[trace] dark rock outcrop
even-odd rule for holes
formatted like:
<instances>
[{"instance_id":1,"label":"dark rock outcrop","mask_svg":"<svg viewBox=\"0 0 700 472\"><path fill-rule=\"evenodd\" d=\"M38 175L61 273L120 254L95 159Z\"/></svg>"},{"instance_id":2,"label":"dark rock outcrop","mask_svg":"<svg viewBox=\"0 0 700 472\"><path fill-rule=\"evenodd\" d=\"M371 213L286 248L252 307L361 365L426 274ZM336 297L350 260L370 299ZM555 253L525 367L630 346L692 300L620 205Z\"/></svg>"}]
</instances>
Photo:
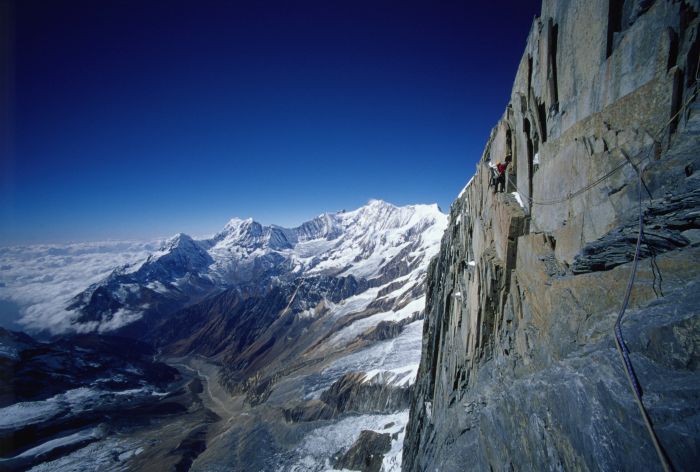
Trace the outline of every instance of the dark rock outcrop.
<instances>
[{"instance_id":1,"label":"dark rock outcrop","mask_svg":"<svg viewBox=\"0 0 700 472\"><path fill-rule=\"evenodd\" d=\"M381 382L365 381L366 374L362 372L347 373L332 384L330 388L322 393L321 399L337 412L380 413L396 412L408 408L412 389L408 386L396 386Z\"/></svg>"},{"instance_id":2,"label":"dark rock outcrop","mask_svg":"<svg viewBox=\"0 0 700 472\"><path fill-rule=\"evenodd\" d=\"M425 313L421 312L416 312L411 316L398 321L382 321L361 335L361 338L370 341L380 341L394 338L400 335L404 327L418 320L423 319Z\"/></svg>"},{"instance_id":3,"label":"dark rock outcrop","mask_svg":"<svg viewBox=\"0 0 700 472\"><path fill-rule=\"evenodd\" d=\"M685 231L700 229L700 216L697 211L700 206L700 189L689 192L652 200L644 211L643 218L646 229L643 234L639 257L645 259L691 244L691 240L684 236ZM634 256L638 233L638 220L632 220L601 238L586 245L574 259L571 269L576 274L609 269L631 261Z\"/></svg>"},{"instance_id":4,"label":"dark rock outcrop","mask_svg":"<svg viewBox=\"0 0 700 472\"><path fill-rule=\"evenodd\" d=\"M328 420L337 416L337 411L322 400L311 400L292 407L283 409L283 413L286 421L291 422L307 422L321 420Z\"/></svg>"},{"instance_id":5,"label":"dark rock outcrop","mask_svg":"<svg viewBox=\"0 0 700 472\"><path fill-rule=\"evenodd\" d=\"M363 430L357 440L350 448L335 461L334 466L337 469L343 469L356 470L364 472L379 472L382 464L383 455L391 449L391 438L389 434L385 433L378 433L368 430Z\"/></svg>"},{"instance_id":6,"label":"dark rock outcrop","mask_svg":"<svg viewBox=\"0 0 700 472\"><path fill-rule=\"evenodd\" d=\"M362 338L371 341L379 341L397 337L402 331L404 324L405 323L388 321L382 321L361 336Z\"/></svg>"},{"instance_id":7,"label":"dark rock outcrop","mask_svg":"<svg viewBox=\"0 0 700 472\"><path fill-rule=\"evenodd\" d=\"M344 375L336 381L326 390L322 392L320 399L306 401L282 410L287 422L306 422L336 418L346 413L355 414L386 414L405 410L409 407L412 390L412 386L404 385L394 385L382 378L367 380L364 372L353 372Z\"/></svg>"}]
</instances>

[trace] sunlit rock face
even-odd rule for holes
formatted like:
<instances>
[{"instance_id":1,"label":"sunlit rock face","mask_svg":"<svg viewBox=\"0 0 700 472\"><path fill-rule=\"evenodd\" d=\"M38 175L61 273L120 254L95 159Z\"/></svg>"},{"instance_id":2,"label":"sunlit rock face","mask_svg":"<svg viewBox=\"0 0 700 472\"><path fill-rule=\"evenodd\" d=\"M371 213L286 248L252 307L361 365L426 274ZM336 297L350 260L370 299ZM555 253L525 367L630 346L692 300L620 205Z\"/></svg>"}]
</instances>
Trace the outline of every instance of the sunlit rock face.
<instances>
[{"instance_id":1,"label":"sunlit rock face","mask_svg":"<svg viewBox=\"0 0 700 472\"><path fill-rule=\"evenodd\" d=\"M700 209L700 104L693 96L698 59L698 2L544 1L541 15L535 19L505 113L493 131L473 179L452 206L439 257L430 265L422 353L403 453L403 470L660 470L660 463L643 423L615 347L613 326L623 300L638 234L638 177L630 158L644 178L642 211L645 227L637 279L622 328L655 430L675 469L692 470L700 458L698 377L700 221L697 216ZM489 164L504 160L511 153L513 161L505 194L489 188Z\"/></svg>"}]
</instances>

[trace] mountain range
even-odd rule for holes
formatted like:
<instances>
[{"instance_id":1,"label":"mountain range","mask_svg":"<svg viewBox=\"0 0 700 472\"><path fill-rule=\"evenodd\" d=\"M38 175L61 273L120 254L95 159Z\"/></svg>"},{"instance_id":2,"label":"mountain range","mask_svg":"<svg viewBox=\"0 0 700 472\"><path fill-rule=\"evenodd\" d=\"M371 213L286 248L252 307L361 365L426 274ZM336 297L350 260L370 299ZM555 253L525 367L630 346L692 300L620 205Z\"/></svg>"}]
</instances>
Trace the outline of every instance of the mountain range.
<instances>
[{"instance_id":1,"label":"mountain range","mask_svg":"<svg viewBox=\"0 0 700 472\"><path fill-rule=\"evenodd\" d=\"M447 218L435 205L395 206L377 199L356 210L323 214L296 227L265 226L251 219L231 219L221 231L209 238L196 239L181 233L166 240L146 256L122 265L63 302L62 343L85 343L80 336L106 337L112 346L117 338L133 340L156 350L153 360L165 362L178 369L180 376L167 387L161 382L154 403L177 398L172 421L186 421L180 411L198 404L219 420L189 424L192 430L205 428L197 454L182 453L182 447L166 451L143 444L142 460L150 455L161 458L178 451L193 470L257 465L263 469L278 467L291 469L305 463L304 470L321 470L342 458L334 456L347 449L362 431L381 421L392 426L383 434L390 448L377 456L389 469L398 467L410 395L419 361L425 295L424 286L430 259L437 254ZM39 462L50 457L49 468L85 462L86 441L93 450L114 439L105 432L85 437L59 454L34 458ZM305 447L310 437L320 426L347 431L323 447ZM35 448L68 434L58 425L43 428L51 433L23 446ZM22 398L28 408L41 410L43 402L54 402L58 391L54 395ZM109 358L111 371L129 370L134 360ZM182 394L195 381L207 386L200 399ZM95 388L95 379L77 375L70 388L81 388L80 378L84 378L85 388ZM261 454L252 438L265 431L266 452ZM235 444L210 439L229 437ZM242 414L249 420L231 423ZM141 366L141 371L153 371L154 367ZM109 391L120 392L118 383ZM149 411L162 411L151 404ZM33 463L24 457L22 464Z\"/></svg>"}]
</instances>

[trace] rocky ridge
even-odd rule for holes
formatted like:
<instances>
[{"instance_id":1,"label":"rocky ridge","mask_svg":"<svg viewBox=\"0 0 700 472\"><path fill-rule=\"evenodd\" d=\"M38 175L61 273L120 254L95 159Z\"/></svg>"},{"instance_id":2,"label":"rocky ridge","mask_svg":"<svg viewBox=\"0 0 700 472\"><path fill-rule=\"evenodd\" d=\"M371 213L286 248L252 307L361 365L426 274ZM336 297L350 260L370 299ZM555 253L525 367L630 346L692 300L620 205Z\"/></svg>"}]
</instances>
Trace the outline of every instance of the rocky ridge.
<instances>
[{"instance_id":1,"label":"rocky ridge","mask_svg":"<svg viewBox=\"0 0 700 472\"><path fill-rule=\"evenodd\" d=\"M614 342L613 325L622 304L637 242L639 205L638 171L643 179L641 210L644 226L639 269L622 329L643 394L643 401L665 453L676 470L691 470L700 458L698 355L700 351L698 297L700 154L700 107L696 98L699 43L697 1L545 1L532 26L507 109L491 135L475 175L451 207L450 220L438 258L430 264L421 361L403 451L403 470L662 470L635 403ZM509 153L513 158L506 193L495 194L489 186L489 164L504 160Z\"/></svg>"}]
</instances>

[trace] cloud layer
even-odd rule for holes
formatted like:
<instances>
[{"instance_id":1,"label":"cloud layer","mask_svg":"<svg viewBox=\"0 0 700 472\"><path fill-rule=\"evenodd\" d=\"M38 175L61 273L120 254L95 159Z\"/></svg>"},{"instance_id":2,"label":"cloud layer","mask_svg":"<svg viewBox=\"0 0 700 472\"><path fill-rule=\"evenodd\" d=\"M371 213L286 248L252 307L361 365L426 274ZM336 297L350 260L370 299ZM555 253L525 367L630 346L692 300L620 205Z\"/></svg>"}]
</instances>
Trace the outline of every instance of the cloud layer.
<instances>
[{"instance_id":1,"label":"cloud layer","mask_svg":"<svg viewBox=\"0 0 700 472\"><path fill-rule=\"evenodd\" d=\"M0 300L9 300L19 305L21 317L17 322L29 331L40 331L47 330L54 334L68 330L75 314L64 310L67 302L90 285L104 278L115 268L145 259L149 253L158 249L162 240L148 242L116 241L51 245L17 246L0 248Z\"/></svg>"}]
</instances>

